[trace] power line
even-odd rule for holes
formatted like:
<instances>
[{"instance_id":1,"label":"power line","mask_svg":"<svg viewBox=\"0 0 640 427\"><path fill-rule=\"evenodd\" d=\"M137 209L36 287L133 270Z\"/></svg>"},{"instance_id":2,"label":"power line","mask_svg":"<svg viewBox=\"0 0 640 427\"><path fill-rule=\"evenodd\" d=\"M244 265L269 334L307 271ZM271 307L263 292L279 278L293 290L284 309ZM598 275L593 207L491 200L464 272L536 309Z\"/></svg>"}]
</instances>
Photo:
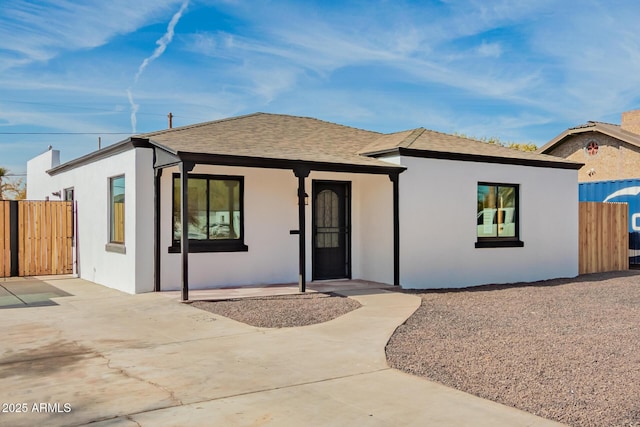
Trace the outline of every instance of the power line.
<instances>
[{"instance_id":1,"label":"power line","mask_svg":"<svg viewBox=\"0 0 640 427\"><path fill-rule=\"evenodd\" d=\"M58 104L39 102L28 101L8 100L2 100L2 102L8 103L12 103L33 105L37 105L53 107L86 110L106 112L117 114L129 114L131 111L123 109L121 110L117 110L106 108L91 107L87 106L76 105L62 104ZM156 113L140 112L140 111L135 114L139 115L162 116L167 116L161 113Z\"/></svg>"},{"instance_id":2,"label":"power line","mask_svg":"<svg viewBox=\"0 0 640 427\"><path fill-rule=\"evenodd\" d=\"M133 133L129 132L0 132L1 135L133 135Z\"/></svg>"}]
</instances>

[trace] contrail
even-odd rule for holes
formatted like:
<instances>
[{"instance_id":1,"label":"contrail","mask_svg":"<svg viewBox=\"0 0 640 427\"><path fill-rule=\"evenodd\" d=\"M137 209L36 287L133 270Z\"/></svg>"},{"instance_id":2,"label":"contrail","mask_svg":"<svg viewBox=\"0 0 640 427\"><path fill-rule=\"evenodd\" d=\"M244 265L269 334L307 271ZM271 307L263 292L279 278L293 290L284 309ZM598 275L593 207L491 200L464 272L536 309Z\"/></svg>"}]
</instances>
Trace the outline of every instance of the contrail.
<instances>
[{"instance_id":1,"label":"contrail","mask_svg":"<svg viewBox=\"0 0 640 427\"><path fill-rule=\"evenodd\" d=\"M156 41L157 46L152 55L144 59L140 66L134 78L134 85L138 82L139 78L149 64L162 55L173 38L175 27L189 4L189 0L185 0L182 4L178 12L175 13L168 25L166 33L161 38ZM126 90L131 108L131 121L133 133L136 133L136 125L137 121L136 116L139 107L140 106L133 101L133 97L131 92L131 88Z\"/></svg>"},{"instance_id":2,"label":"contrail","mask_svg":"<svg viewBox=\"0 0 640 427\"><path fill-rule=\"evenodd\" d=\"M136 114L139 108L139 105L134 102L132 94L130 88L128 88L127 91L128 98L131 108L131 117L132 133L136 134L136 129L137 121Z\"/></svg>"}]
</instances>

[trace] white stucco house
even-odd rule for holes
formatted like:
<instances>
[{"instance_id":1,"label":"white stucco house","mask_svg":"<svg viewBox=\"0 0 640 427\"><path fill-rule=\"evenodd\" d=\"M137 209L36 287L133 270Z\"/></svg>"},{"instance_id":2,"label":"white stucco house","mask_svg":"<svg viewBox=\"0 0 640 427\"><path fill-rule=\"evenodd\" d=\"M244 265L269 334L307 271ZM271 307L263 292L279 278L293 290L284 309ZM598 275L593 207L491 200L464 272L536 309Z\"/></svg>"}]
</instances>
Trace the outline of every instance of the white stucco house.
<instances>
[{"instance_id":1,"label":"white stucco house","mask_svg":"<svg viewBox=\"0 0 640 427\"><path fill-rule=\"evenodd\" d=\"M391 134L383 134L304 117L259 113L138 135L61 165L57 150L50 150L28 162L28 199L63 198L76 200L76 273L82 278L131 293L181 289L186 300L190 289L299 282L302 289L308 281L347 278L381 282L409 288L448 288L576 276L578 272L578 170L582 164L551 156L524 152L420 128Z\"/></svg>"}]
</instances>

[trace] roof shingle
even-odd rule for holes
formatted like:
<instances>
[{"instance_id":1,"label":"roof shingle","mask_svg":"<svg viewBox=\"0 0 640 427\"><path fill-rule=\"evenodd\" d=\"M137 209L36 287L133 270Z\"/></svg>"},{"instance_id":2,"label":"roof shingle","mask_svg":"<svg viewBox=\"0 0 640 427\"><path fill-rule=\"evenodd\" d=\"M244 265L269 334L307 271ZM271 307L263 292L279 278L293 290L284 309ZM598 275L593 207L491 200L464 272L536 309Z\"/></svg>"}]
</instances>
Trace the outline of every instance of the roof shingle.
<instances>
[{"instance_id":1,"label":"roof shingle","mask_svg":"<svg viewBox=\"0 0 640 427\"><path fill-rule=\"evenodd\" d=\"M248 115L137 135L141 138L146 138L173 153L194 153L254 157L259 158L333 163L355 165L389 167L390 164L374 157L379 154L393 152L403 148L427 152L449 153L466 155L551 163L559 165L573 163L560 158L512 149L467 138L419 128L388 134L359 129L312 118L264 113L256 113Z\"/></svg>"}]
</instances>

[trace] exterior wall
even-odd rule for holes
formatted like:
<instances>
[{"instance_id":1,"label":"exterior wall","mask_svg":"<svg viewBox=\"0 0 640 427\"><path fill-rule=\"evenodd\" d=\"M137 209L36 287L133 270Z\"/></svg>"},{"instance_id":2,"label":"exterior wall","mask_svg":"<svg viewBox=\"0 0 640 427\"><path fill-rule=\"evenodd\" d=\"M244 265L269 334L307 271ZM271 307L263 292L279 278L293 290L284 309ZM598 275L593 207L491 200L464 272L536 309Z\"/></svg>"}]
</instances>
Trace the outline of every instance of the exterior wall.
<instances>
[{"instance_id":1,"label":"exterior wall","mask_svg":"<svg viewBox=\"0 0 640 427\"><path fill-rule=\"evenodd\" d=\"M27 178L28 182L27 189L27 200L45 200L51 196L51 178L46 171L60 164L60 154L59 150L48 150L27 162Z\"/></svg>"},{"instance_id":2,"label":"exterior wall","mask_svg":"<svg viewBox=\"0 0 640 427\"><path fill-rule=\"evenodd\" d=\"M76 204L76 240L77 260L76 271L79 277L113 288L130 293L153 291L153 170L152 165L153 155L150 149L136 148L51 176L43 172L51 168L46 153L28 162L27 188L31 199L43 199L47 196L54 200L50 193L73 187ZM109 185L108 178L125 174L125 254L107 251L105 246L109 240Z\"/></svg>"},{"instance_id":3,"label":"exterior wall","mask_svg":"<svg viewBox=\"0 0 640 427\"><path fill-rule=\"evenodd\" d=\"M630 111L624 112L623 111L621 119L621 128L628 131L633 133L640 134L640 110L634 110Z\"/></svg>"},{"instance_id":4,"label":"exterior wall","mask_svg":"<svg viewBox=\"0 0 640 427\"><path fill-rule=\"evenodd\" d=\"M244 241L248 248L247 252L225 252L193 253L189 254L189 289L196 289L249 285L295 283L298 279L298 235L290 235L290 230L298 230L297 179L291 170L196 165L192 174L212 174L244 176ZM387 175L379 176L339 173L311 172L305 183L305 189L311 200L313 180L348 181L352 183L352 278L393 283L393 268L392 185ZM161 179L161 290L177 290L181 288L181 254L168 252L171 243L172 177L178 168L166 168ZM306 263L307 281L312 279L312 200L306 208Z\"/></svg>"},{"instance_id":5,"label":"exterior wall","mask_svg":"<svg viewBox=\"0 0 640 427\"><path fill-rule=\"evenodd\" d=\"M570 170L432 159L412 158L402 156L401 163L409 169L400 175L400 231L401 284L403 288L454 288L495 283L527 282L560 277L575 277L578 273L578 196L577 171ZM519 222L520 239L524 242L524 247L508 248L475 248L477 229L477 182L518 184L520 201Z\"/></svg>"},{"instance_id":6,"label":"exterior wall","mask_svg":"<svg viewBox=\"0 0 640 427\"><path fill-rule=\"evenodd\" d=\"M585 164L579 171L578 178L580 182L591 182L598 181L637 178L640 172L640 149L624 143L617 139L597 132L590 132L571 136L548 154L583 163ZM595 141L599 146L597 154L589 156L585 148L590 141Z\"/></svg>"}]
</instances>

